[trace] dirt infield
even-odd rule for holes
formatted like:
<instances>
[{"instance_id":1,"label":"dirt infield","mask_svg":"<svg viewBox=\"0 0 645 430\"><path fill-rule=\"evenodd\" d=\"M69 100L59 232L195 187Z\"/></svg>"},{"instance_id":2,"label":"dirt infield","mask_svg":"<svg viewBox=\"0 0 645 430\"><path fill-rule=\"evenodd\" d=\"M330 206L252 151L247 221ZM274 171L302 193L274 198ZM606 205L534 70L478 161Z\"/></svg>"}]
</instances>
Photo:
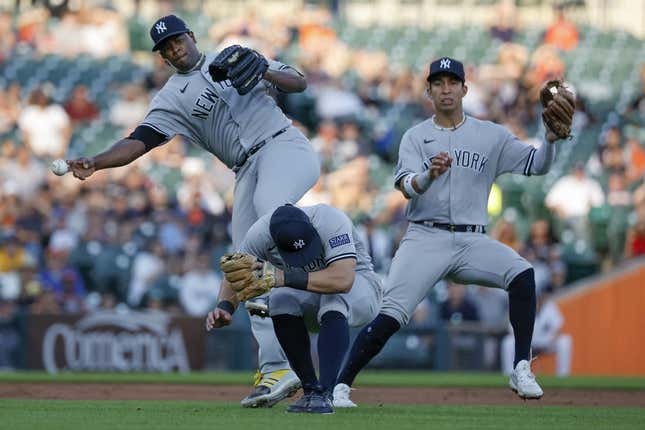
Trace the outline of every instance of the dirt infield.
<instances>
[{"instance_id":1,"label":"dirt infield","mask_svg":"<svg viewBox=\"0 0 645 430\"><path fill-rule=\"evenodd\" d=\"M546 389L544 397L538 401L522 401L511 390L495 388L414 388L362 387L353 391L352 398L358 403L381 404L439 404L502 405L524 404L530 406L539 405L582 406L628 406L645 407L645 391L561 389ZM98 400L189 400L238 401L249 393L249 386L212 386L165 384L107 384L85 383L80 384L66 383L0 383L0 398L31 399Z\"/></svg>"}]
</instances>

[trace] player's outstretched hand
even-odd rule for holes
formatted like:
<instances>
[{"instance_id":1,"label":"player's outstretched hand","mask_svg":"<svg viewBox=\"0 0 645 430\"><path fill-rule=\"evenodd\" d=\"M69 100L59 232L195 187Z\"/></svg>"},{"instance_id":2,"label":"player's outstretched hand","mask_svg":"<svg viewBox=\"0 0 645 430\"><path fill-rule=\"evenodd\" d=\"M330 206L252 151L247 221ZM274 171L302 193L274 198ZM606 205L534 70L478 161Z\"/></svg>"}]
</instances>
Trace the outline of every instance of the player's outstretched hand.
<instances>
[{"instance_id":1,"label":"player's outstretched hand","mask_svg":"<svg viewBox=\"0 0 645 430\"><path fill-rule=\"evenodd\" d=\"M214 310L208 313L206 320L206 330L209 331L215 328L220 328L231 324L232 318L231 314L224 310L220 308L215 308Z\"/></svg>"},{"instance_id":2,"label":"player's outstretched hand","mask_svg":"<svg viewBox=\"0 0 645 430\"><path fill-rule=\"evenodd\" d=\"M73 160L67 160L70 169L75 177L79 179L84 180L93 174L96 170L94 161L90 158L81 158Z\"/></svg>"},{"instance_id":3,"label":"player's outstretched hand","mask_svg":"<svg viewBox=\"0 0 645 430\"><path fill-rule=\"evenodd\" d=\"M446 172L450 167L452 162L452 158L450 156L447 152L441 152L436 156L432 158L430 169L430 175L433 180L437 178L440 175Z\"/></svg>"}]
</instances>

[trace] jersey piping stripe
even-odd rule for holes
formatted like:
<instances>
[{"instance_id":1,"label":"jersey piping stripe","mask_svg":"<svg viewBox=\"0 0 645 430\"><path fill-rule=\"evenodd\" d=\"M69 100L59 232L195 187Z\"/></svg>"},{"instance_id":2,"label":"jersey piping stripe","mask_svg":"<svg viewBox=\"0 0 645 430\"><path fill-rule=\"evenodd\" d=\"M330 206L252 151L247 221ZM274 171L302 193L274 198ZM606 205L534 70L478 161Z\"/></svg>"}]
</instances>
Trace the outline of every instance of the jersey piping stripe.
<instances>
[{"instance_id":1,"label":"jersey piping stripe","mask_svg":"<svg viewBox=\"0 0 645 430\"><path fill-rule=\"evenodd\" d=\"M149 127L166 137L166 139L168 139L168 135L157 127L149 123L144 122L140 124L143 126Z\"/></svg>"},{"instance_id":2,"label":"jersey piping stripe","mask_svg":"<svg viewBox=\"0 0 645 430\"><path fill-rule=\"evenodd\" d=\"M533 148L530 153L527 159L526 165L524 171L524 175L529 176L531 175L530 171L533 162L534 156L537 150Z\"/></svg>"},{"instance_id":3,"label":"jersey piping stripe","mask_svg":"<svg viewBox=\"0 0 645 430\"><path fill-rule=\"evenodd\" d=\"M328 266L331 263L342 259L351 258L357 259L356 254L357 253L343 253L345 254L340 254L331 258L325 261Z\"/></svg>"},{"instance_id":4,"label":"jersey piping stripe","mask_svg":"<svg viewBox=\"0 0 645 430\"><path fill-rule=\"evenodd\" d=\"M394 182L395 186L401 179L409 174L413 174L413 172L407 171L399 173L395 178Z\"/></svg>"}]
</instances>

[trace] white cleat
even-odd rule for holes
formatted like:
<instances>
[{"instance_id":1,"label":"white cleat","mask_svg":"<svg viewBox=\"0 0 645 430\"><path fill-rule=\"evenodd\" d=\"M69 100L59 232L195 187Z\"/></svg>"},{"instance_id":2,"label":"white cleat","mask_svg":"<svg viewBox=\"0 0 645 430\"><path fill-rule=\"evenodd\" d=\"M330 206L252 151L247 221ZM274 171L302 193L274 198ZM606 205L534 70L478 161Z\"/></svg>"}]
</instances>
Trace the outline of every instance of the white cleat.
<instances>
[{"instance_id":1,"label":"white cleat","mask_svg":"<svg viewBox=\"0 0 645 430\"><path fill-rule=\"evenodd\" d=\"M242 407L249 408L271 407L282 400L295 394L301 386L300 381L293 371L289 369L284 369L264 374L260 374L256 375L256 382L252 393L241 401Z\"/></svg>"},{"instance_id":2,"label":"white cleat","mask_svg":"<svg viewBox=\"0 0 645 430\"><path fill-rule=\"evenodd\" d=\"M534 376L530 368L530 363L526 360L521 360L516 366L510 377L509 382L510 387L521 399L540 399L543 395L543 391L536 381Z\"/></svg>"},{"instance_id":3,"label":"white cleat","mask_svg":"<svg viewBox=\"0 0 645 430\"><path fill-rule=\"evenodd\" d=\"M341 383L336 385L333 391L333 406L337 408L352 408L358 406L350 398L351 387L343 383Z\"/></svg>"}]
</instances>

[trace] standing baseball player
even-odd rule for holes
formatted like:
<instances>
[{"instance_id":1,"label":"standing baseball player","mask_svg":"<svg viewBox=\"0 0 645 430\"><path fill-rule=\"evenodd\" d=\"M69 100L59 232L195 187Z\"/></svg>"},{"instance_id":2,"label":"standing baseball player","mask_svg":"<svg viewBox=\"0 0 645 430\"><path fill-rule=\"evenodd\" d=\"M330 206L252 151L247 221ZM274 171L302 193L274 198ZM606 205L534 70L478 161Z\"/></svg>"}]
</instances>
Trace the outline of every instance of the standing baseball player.
<instances>
[{"instance_id":1,"label":"standing baseball player","mask_svg":"<svg viewBox=\"0 0 645 430\"><path fill-rule=\"evenodd\" d=\"M321 413L333 413L332 394L341 364L349 346L349 326L363 326L375 317L379 309L382 294L379 280L373 269L371 260L352 223L344 213L328 205L322 204L299 209L291 205L281 206L271 214L262 216L249 231L237 254L224 256L221 265L226 277L221 288L219 305L207 317L206 326L208 330L229 324L238 302L249 296L272 288L269 297L269 311L277 337L288 358L292 368L302 382L304 396L288 407L288 412ZM308 328L319 328L318 347L320 379L316 376L311 356ZM275 271L270 275L254 276L252 272L256 269L256 258L270 263ZM348 406L340 402L334 389L333 406Z\"/></svg>"},{"instance_id":2,"label":"standing baseball player","mask_svg":"<svg viewBox=\"0 0 645 430\"><path fill-rule=\"evenodd\" d=\"M295 202L316 182L319 175L319 161L305 136L296 129L267 93L270 88L289 93L304 91L307 81L295 69L275 61L268 60L255 51L235 45L227 48L217 55L201 53L197 48L195 36L175 14L159 18L150 30L154 48L176 72L156 95L144 120L129 136L119 141L106 151L91 158L83 158L67 161L75 177L85 179L98 170L126 165L178 134L216 156L236 173L232 227L233 246L237 249L247 231L261 215L269 213L285 202ZM259 374L251 394L240 402L243 407L253 407L280 400L300 385L276 339L270 319L251 316L252 329L259 346Z\"/></svg>"},{"instance_id":3,"label":"standing baseball player","mask_svg":"<svg viewBox=\"0 0 645 430\"><path fill-rule=\"evenodd\" d=\"M507 172L539 176L549 170L555 155L553 142L560 137L548 126L543 144L537 149L520 141L502 126L465 115L462 108L462 100L467 91L463 64L451 58L441 58L431 63L427 91L434 104L436 115L410 129L402 137L394 184L409 201L406 213L410 223L393 260L384 288L385 293L380 313L356 338L346 364L339 377L339 385L348 390L358 373L382 348L388 339L408 322L416 306L426 296L428 288L444 277L462 283L507 289L509 296L509 315L515 338L514 368L509 381L511 388L522 398L539 399L543 394L530 369L530 348L535 317L536 299L534 273L530 264L509 247L484 235L487 222L487 199L495 177ZM543 115L546 124L562 125L568 134L574 108L561 96L553 97L558 106L548 106ZM558 124L552 120L563 108L567 111Z\"/></svg>"}]
</instances>

